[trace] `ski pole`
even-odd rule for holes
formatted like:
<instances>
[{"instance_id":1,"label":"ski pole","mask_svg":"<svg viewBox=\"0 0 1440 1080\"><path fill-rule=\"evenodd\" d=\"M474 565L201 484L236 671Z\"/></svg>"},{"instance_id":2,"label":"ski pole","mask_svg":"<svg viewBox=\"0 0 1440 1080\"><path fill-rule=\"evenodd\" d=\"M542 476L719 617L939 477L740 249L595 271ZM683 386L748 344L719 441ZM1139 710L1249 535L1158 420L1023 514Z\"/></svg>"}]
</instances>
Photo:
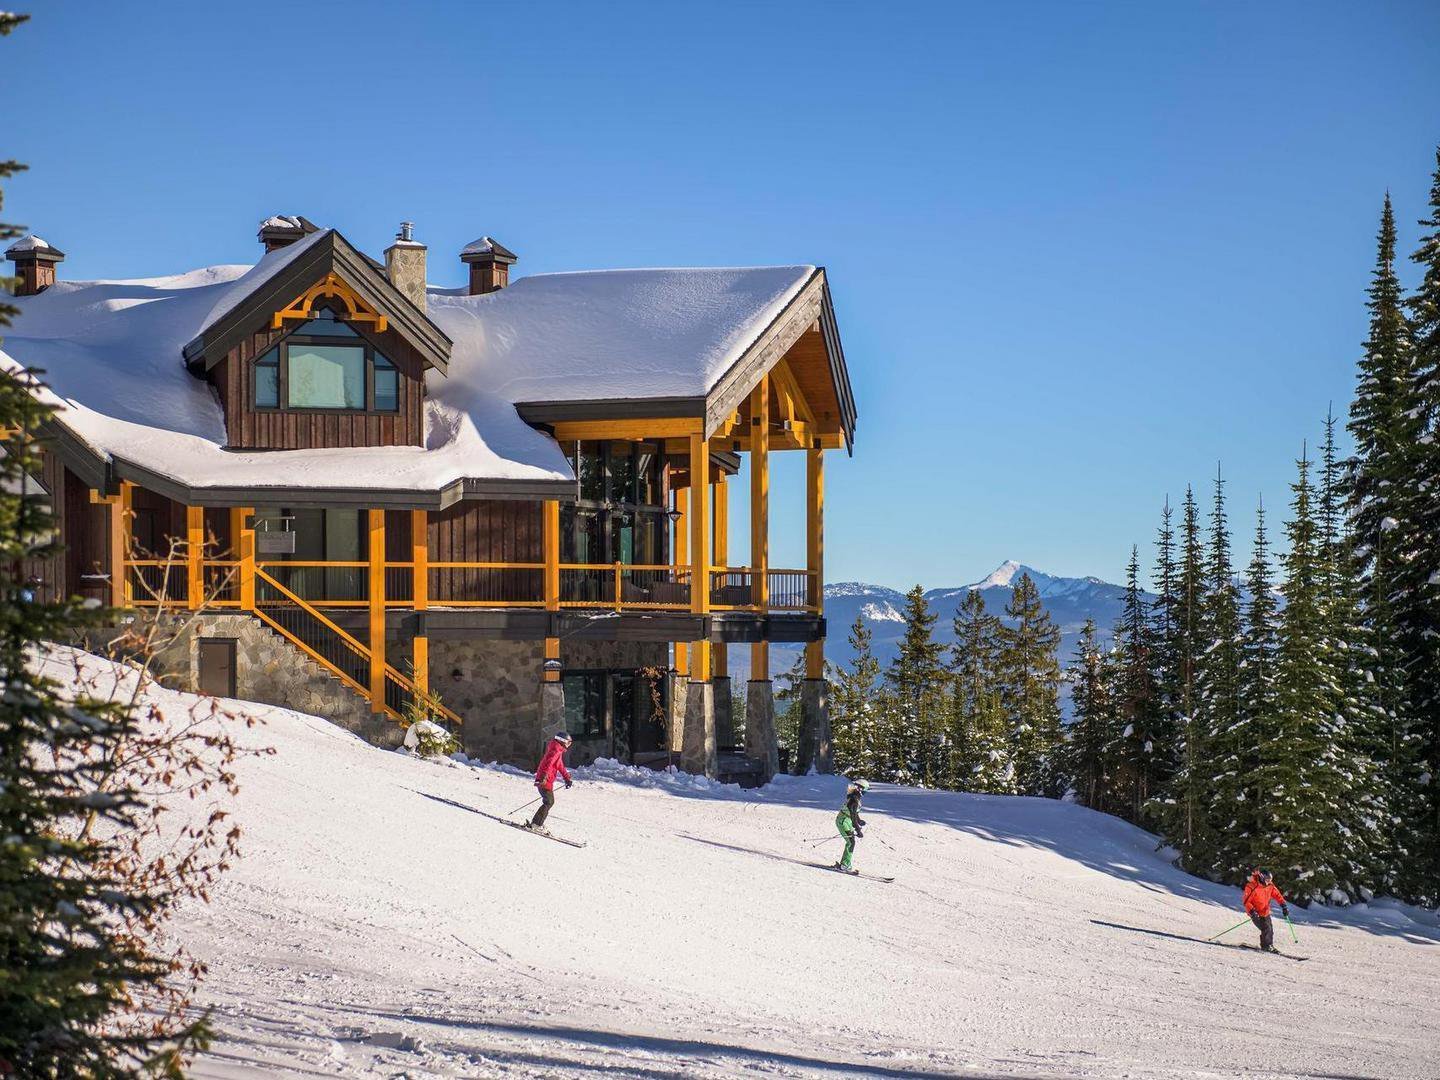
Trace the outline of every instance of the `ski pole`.
<instances>
[{"instance_id":1,"label":"ski pole","mask_svg":"<svg viewBox=\"0 0 1440 1080\"><path fill-rule=\"evenodd\" d=\"M1219 938L1245 925L1251 921L1248 918L1238 923L1226 930L1206 940L1215 942Z\"/></svg>"},{"instance_id":2,"label":"ski pole","mask_svg":"<svg viewBox=\"0 0 1440 1080\"><path fill-rule=\"evenodd\" d=\"M529 802L509 812L506 816L512 816L516 813L527 808L532 805L541 801L541 797L537 797Z\"/></svg>"},{"instance_id":3,"label":"ski pole","mask_svg":"<svg viewBox=\"0 0 1440 1080\"><path fill-rule=\"evenodd\" d=\"M1288 912L1285 916L1286 921L1291 933L1293 942L1298 944L1298 938L1296 935L1293 923Z\"/></svg>"}]
</instances>

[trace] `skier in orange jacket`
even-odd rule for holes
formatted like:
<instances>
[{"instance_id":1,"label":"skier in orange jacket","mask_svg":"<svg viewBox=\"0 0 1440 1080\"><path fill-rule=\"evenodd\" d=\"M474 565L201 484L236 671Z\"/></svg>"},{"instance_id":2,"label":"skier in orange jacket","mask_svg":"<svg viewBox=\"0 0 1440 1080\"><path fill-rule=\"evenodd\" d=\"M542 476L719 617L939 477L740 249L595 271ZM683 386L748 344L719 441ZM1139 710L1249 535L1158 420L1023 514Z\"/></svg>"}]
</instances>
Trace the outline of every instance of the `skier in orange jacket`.
<instances>
[{"instance_id":1,"label":"skier in orange jacket","mask_svg":"<svg viewBox=\"0 0 1440 1080\"><path fill-rule=\"evenodd\" d=\"M1252 921L1260 931L1262 951L1278 952L1273 943L1274 931L1270 912L1272 902L1278 903L1284 916L1290 917L1285 897L1273 883L1273 878L1268 871L1256 868L1245 885L1242 894L1244 906Z\"/></svg>"}]
</instances>

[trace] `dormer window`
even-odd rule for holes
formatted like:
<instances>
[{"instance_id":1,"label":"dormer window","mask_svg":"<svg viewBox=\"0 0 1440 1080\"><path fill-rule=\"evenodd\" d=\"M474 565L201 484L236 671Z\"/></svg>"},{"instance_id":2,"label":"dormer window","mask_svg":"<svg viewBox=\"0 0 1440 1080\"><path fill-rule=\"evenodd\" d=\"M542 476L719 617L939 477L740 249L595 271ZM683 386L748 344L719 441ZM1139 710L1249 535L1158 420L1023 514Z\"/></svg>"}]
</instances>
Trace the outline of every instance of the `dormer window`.
<instances>
[{"instance_id":1,"label":"dormer window","mask_svg":"<svg viewBox=\"0 0 1440 1080\"><path fill-rule=\"evenodd\" d=\"M329 305L312 309L311 318L254 362L254 399L257 410L344 411L391 413L399 410L399 373L395 365L364 338Z\"/></svg>"}]
</instances>

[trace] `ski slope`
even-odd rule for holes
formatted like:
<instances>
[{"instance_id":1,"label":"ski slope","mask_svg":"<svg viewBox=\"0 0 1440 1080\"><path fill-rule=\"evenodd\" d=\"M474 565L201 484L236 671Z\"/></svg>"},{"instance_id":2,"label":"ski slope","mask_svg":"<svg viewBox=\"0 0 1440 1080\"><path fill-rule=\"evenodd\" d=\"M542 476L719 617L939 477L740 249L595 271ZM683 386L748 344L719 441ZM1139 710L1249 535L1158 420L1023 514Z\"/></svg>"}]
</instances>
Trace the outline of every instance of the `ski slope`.
<instances>
[{"instance_id":1,"label":"ski slope","mask_svg":"<svg viewBox=\"0 0 1440 1080\"><path fill-rule=\"evenodd\" d=\"M497 823L534 794L527 777L512 770L419 760L374 748L323 720L281 709L243 705L266 722L243 737L278 753L241 762L243 855L208 905L185 908L174 929L211 967L204 993L221 1036L193 1073L207 1080L265 1077L1135 1077L1434 1077L1440 1073L1440 928L1432 914L1392 904L1297 914L1298 946L1281 926L1277 940L1306 963L1201 942L1241 918L1237 895L1174 870L1143 831L1072 805L1034 799L944 794L878 784L867 799L857 867L897 878L892 885L852 879L806 864L836 858L839 842L805 843L828 835L844 789L840 778L785 779L752 794L687 776L639 772L606 762L578 773L574 790L559 792L551 829L589 844L581 851ZM189 697L156 690L156 701L180 708ZM1254 940L1247 926L1226 940Z\"/></svg>"}]
</instances>

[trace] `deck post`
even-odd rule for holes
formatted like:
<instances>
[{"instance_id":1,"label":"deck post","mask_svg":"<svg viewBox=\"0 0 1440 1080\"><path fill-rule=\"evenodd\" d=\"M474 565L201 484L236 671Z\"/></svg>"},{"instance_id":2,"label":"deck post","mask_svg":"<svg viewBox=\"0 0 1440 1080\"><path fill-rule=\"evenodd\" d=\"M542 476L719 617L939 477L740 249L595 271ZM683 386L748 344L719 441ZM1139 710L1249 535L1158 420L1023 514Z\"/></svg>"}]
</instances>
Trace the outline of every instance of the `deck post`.
<instances>
[{"instance_id":1,"label":"deck post","mask_svg":"<svg viewBox=\"0 0 1440 1080\"><path fill-rule=\"evenodd\" d=\"M761 378L750 399L751 447L751 568L752 604L761 617L767 615L769 602L768 557L769 507L769 454L770 432L769 375ZM765 681L770 680L768 641L763 640L751 644L751 679Z\"/></svg>"},{"instance_id":2,"label":"deck post","mask_svg":"<svg viewBox=\"0 0 1440 1080\"><path fill-rule=\"evenodd\" d=\"M385 645L386 601L385 578L385 511L371 508L368 512L368 599L370 659L369 686L372 714L383 713L385 705L385 668L386 664Z\"/></svg>"},{"instance_id":3,"label":"deck post","mask_svg":"<svg viewBox=\"0 0 1440 1080\"><path fill-rule=\"evenodd\" d=\"M712 643L712 682L714 686L715 720L718 747L731 747L735 745L732 693L728 667L728 643L721 641ZM718 466L712 470L713 514L713 560L716 568L723 574L729 559L729 497L728 474Z\"/></svg>"},{"instance_id":4,"label":"deck post","mask_svg":"<svg viewBox=\"0 0 1440 1080\"><path fill-rule=\"evenodd\" d=\"M133 485L130 481L120 481L118 494L108 499L108 532L110 567L110 602L113 607L131 607L133 593L128 566L131 540Z\"/></svg>"},{"instance_id":5,"label":"deck post","mask_svg":"<svg viewBox=\"0 0 1440 1080\"><path fill-rule=\"evenodd\" d=\"M689 487L679 485L675 490L675 507L677 516L674 527L675 531L672 564L678 568L686 566L689 561ZM689 678L689 645L683 641L676 641L674 645L674 667L678 677ZM693 593L694 583L692 578L690 586Z\"/></svg>"},{"instance_id":6,"label":"deck post","mask_svg":"<svg viewBox=\"0 0 1440 1080\"><path fill-rule=\"evenodd\" d=\"M412 583L412 604L414 612L424 612L428 607L429 552L428 537L428 512L423 510L411 511ZM428 694L429 686L428 639L422 616L412 642L412 677L419 696Z\"/></svg>"},{"instance_id":7,"label":"deck post","mask_svg":"<svg viewBox=\"0 0 1440 1080\"><path fill-rule=\"evenodd\" d=\"M822 637L805 644L806 677L802 690L802 717L798 751L797 772L804 774L812 768L821 773L833 772L833 752L828 705L828 684L825 677L825 642ZM807 450L807 607L817 617L823 614L823 448L813 446Z\"/></svg>"},{"instance_id":8,"label":"deck post","mask_svg":"<svg viewBox=\"0 0 1440 1080\"><path fill-rule=\"evenodd\" d=\"M186 528L187 605L190 610L200 609L203 600L204 508L200 506L186 506Z\"/></svg>"},{"instance_id":9,"label":"deck post","mask_svg":"<svg viewBox=\"0 0 1440 1080\"><path fill-rule=\"evenodd\" d=\"M539 690L539 741L541 746L555 733L564 729L565 717L559 631L560 594L560 504L558 500L545 500L542 505L542 538L544 553L544 604L548 619L548 631L543 643L542 666Z\"/></svg>"},{"instance_id":10,"label":"deck post","mask_svg":"<svg viewBox=\"0 0 1440 1080\"><path fill-rule=\"evenodd\" d=\"M230 524L232 555L237 564L236 571L240 609L253 612L255 605L255 537L250 519L254 511L249 507L237 507L230 510Z\"/></svg>"},{"instance_id":11,"label":"deck post","mask_svg":"<svg viewBox=\"0 0 1440 1080\"><path fill-rule=\"evenodd\" d=\"M711 661L712 651L708 635L708 618L711 607L711 500L708 438L698 431L689 436L690 484L689 514L691 585L691 612L700 624L700 637L691 644L690 679L687 687L681 748L682 767L689 771L713 777L718 774L717 747Z\"/></svg>"}]
</instances>

